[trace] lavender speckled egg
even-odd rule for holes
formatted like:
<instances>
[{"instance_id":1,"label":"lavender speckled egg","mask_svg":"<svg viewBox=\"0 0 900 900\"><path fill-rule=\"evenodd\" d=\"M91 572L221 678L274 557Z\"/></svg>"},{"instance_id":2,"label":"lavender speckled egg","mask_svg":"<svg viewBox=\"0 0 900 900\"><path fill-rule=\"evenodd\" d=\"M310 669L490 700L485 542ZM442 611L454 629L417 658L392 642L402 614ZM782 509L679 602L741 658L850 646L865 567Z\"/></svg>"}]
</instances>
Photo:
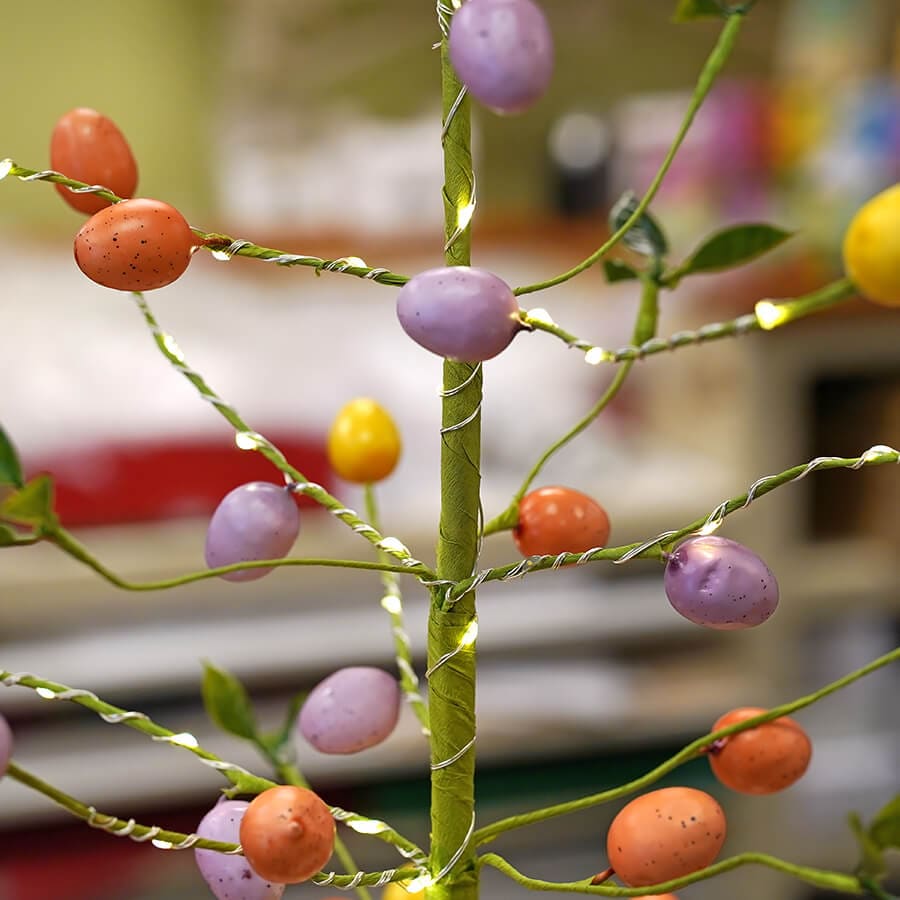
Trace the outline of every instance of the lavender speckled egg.
<instances>
[{"instance_id":1,"label":"lavender speckled egg","mask_svg":"<svg viewBox=\"0 0 900 900\"><path fill-rule=\"evenodd\" d=\"M217 900L280 900L285 890L285 885L271 883L263 879L253 870L245 857L240 855L228 855L212 850L196 849L195 860L202 876ZM249 804L244 801L221 801L205 815L196 830L197 834L206 839L238 844L240 825Z\"/></svg>"},{"instance_id":2,"label":"lavender speckled egg","mask_svg":"<svg viewBox=\"0 0 900 900\"><path fill-rule=\"evenodd\" d=\"M690 538L683 542L671 555L667 562L664 579L665 591L672 606L684 617L697 624L721 630L736 630L760 625L774 613L780 597L775 577L760 557L744 546L734 541L713 535Z\"/></svg>"},{"instance_id":3,"label":"lavender speckled egg","mask_svg":"<svg viewBox=\"0 0 900 900\"><path fill-rule=\"evenodd\" d=\"M336 671L317 685L308 696L298 716L298 728L303 737L320 752L331 754L351 754L370 748L384 741L393 731L398 721L400 706L400 687L395 677L384 670L371 667L348 667Z\"/></svg>"},{"instance_id":4,"label":"lavender speckled egg","mask_svg":"<svg viewBox=\"0 0 900 900\"><path fill-rule=\"evenodd\" d=\"M397 315L403 329L414 341L437 355L456 360L475 362L487 360L497 355L507 347L521 326L516 298L508 285L494 274L479 268L460 266L431 269L418 274L402 287L397 298Z\"/></svg>"},{"instance_id":5,"label":"lavender speckled egg","mask_svg":"<svg viewBox=\"0 0 900 900\"><path fill-rule=\"evenodd\" d=\"M496 112L510 114L524 111L543 95L551 79L554 66L554 46L548 23L541 9L530 0L469 0L452 17L449 38L449 55L457 75L473 96Z\"/></svg>"}]
</instances>

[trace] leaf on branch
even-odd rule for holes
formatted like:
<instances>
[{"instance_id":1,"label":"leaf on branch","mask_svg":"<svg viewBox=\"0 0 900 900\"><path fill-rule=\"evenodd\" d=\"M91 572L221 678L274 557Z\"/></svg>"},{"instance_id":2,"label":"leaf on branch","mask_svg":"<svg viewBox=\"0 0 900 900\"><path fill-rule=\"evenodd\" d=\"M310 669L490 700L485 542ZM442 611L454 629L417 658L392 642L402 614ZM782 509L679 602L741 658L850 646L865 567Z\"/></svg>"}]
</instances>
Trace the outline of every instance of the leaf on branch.
<instances>
[{"instance_id":1,"label":"leaf on branch","mask_svg":"<svg viewBox=\"0 0 900 900\"><path fill-rule=\"evenodd\" d=\"M886 870L882 848L877 844L863 824L857 813L850 813L848 817L848 823L858 843L861 855L856 870L858 874L877 878L884 874Z\"/></svg>"},{"instance_id":2,"label":"leaf on branch","mask_svg":"<svg viewBox=\"0 0 900 900\"><path fill-rule=\"evenodd\" d=\"M56 518L53 512L54 491L51 476L41 475L31 480L22 488L4 499L0 505L0 518L14 523L35 526L47 526L55 523Z\"/></svg>"},{"instance_id":3,"label":"leaf on branch","mask_svg":"<svg viewBox=\"0 0 900 900\"><path fill-rule=\"evenodd\" d=\"M622 238L626 245L639 254L659 260L668 252L668 242L660 226L650 213L645 210ZM639 206L638 197L631 191L626 191L613 206L609 215L610 228L617 232L631 217Z\"/></svg>"},{"instance_id":4,"label":"leaf on branch","mask_svg":"<svg viewBox=\"0 0 900 900\"><path fill-rule=\"evenodd\" d=\"M251 701L245 688L235 676L204 661L204 672L201 691L203 702L210 719L221 729L239 737L252 740L256 735L256 723Z\"/></svg>"},{"instance_id":5,"label":"leaf on branch","mask_svg":"<svg viewBox=\"0 0 900 900\"><path fill-rule=\"evenodd\" d=\"M751 223L728 227L707 238L675 271L676 280L689 274L720 271L746 263L762 255L778 246L791 237L793 233L767 224L759 223Z\"/></svg>"},{"instance_id":6,"label":"leaf on branch","mask_svg":"<svg viewBox=\"0 0 900 900\"><path fill-rule=\"evenodd\" d=\"M898 794L876 814L869 827L869 835L874 843L881 849L900 849L900 794Z\"/></svg>"},{"instance_id":7,"label":"leaf on branch","mask_svg":"<svg viewBox=\"0 0 900 900\"><path fill-rule=\"evenodd\" d=\"M611 284L617 282L639 278L638 272L631 266L624 262L617 260L603 260L604 271L607 282Z\"/></svg>"},{"instance_id":8,"label":"leaf on branch","mask_svg":"<svg viewBox=\"0 0 900 900\"><path fill-rule=\"evenodd\" d=\"M4 525L0 524L0 547L15 546L19 541L19 539L15 532L10 528Z\"/></svg>"},{"instance_id":9,"label":"leaf on branch","mask_svg":"<svg viewBox=\"0 0 900 900\"><path fill-rule=\"evenodd\" d=\"M21 489L24 485L24 480L18 455L12 443L4 429L0 425L0 485L12 485Z\"/></svg>"}]
</instances>

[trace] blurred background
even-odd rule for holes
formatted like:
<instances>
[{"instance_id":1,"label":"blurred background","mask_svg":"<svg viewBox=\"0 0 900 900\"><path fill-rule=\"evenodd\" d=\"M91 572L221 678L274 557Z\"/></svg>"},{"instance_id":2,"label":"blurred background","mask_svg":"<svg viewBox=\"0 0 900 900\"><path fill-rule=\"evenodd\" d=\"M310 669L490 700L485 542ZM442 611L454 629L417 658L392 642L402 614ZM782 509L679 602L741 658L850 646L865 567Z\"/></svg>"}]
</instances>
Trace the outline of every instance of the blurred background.
<instances>
[{"instance_id":1,"label":"blurred background","mask_svg":"<svg viewBox=\"0 0 900 900\"><path fill-rule=\"evenodd\" d=\"M171 201L194 225L325 259L349 255L407 274L441 262L439 81L434 4L392 0L157 0L153 3L47 2L3 16L0 73L5 84L0 155L42 169L54 121L72 106L95 106L126 134L140 166L139 194ZM750 634L709 632L679 619L666 602L657 565L597 566L483 589L480 607L479 821L590 793L642 774L736 706L777 704L809 691L896 646L900 627L900 472L879 468L818 474L730 518L721 533L752 546L779 577L783 602L774 620ZM159 355L132 301L84 280L71 259L71 237L83 221L48 186L8 180L0 186L1 418L30 471L54 473L61 519L116 573L142 581L202 569L205 522L220 498L237 484L276 473L235 446L230 428ZM750 312L758 298L793 296L839 276L839 235L860 202L900 178L900 13L894 0L767 0L758 4L654 207L679 257L724 222L768 220L800 233L775 254L729 275L692 277L663 301L662 335ZM642 362L611 409L547 467L540 484L566 483L594 496L609 510L615 544L645 538L699 517L758 478L818 455L857 455L876 442L900 446L900 316L858 301L811 321ZM277 725L289 699L343 664L393 665L391 636L374 576L288 569L244 585L208 581L170 592L131 595L115 590L58 552L41 546L0 555L0 668L32 671L147 713L232 761L264 771L249 749L207 725L199 695L202 658L234 671L247 683L265 724ZM401 424L406 454L379 494L385 527L430 562L436 525L440 362L404 338L393 313L395 290L342 276L197 255L186 278L147 298L192 365L307 474L359 509L361 494L329 473L323 440L335 411L355 395L374 396ZM664 0L557 0L544 4L557 41L557 72L547 97L518 119L474 111L479 205L474 220L474 261L521 285L568 269L602 242L608 208L624 188L645 189L678 125L697 72L718 31L715 23L674 26ZM707 788L725 804L731 830L725 853L762 850L807 864L851 870L857 858L845 813L873 814L900 784L896 666L797 715L816 745L811 771L783 796L748 799L717 786L702 759L667 781ZM104 811L190 832L215 800L222 780L189 757L77 708L13 687L0 695L23 766ZM95 832L9 780L0 789L0 899L5 900L177 900L207 896L190 854L164 853ZM539 453L594 405L613 370L588 366L549 335L523 335L485 369L483 505L489 518L501 510ZM326 757L299 746L299 765L330 802L384 818L426 843L427 749L406 712L394 737L358 757ZM511 834L495 846L532 876L571 881L605 868L604 833L616 805ZM557 290L529 298L578 336L610 348L627 343L638 294L591 271ZM679 896L808 900L823 895L778 875L747 868ZM296 554L368 557L365 545L329 517L308 506ZM423 659L426 599L410 581L406 604L415 655ZM396 864L379 843L350 841L367 869ZM484 565L516 559L508 533L485 542ZM487 874L483 896L503 900L525 892ZM299 886L288 898L327 894Z\"/></svg>"}]
</instances>

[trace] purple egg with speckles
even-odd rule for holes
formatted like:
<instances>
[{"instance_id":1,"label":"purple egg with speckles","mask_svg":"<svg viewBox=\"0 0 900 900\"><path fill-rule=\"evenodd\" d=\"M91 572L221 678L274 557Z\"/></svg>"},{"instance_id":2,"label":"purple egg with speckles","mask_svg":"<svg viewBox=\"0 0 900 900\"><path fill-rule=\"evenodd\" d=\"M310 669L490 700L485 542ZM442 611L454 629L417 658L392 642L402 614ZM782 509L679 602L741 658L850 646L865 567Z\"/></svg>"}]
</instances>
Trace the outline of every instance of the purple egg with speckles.
<instances>
[{"instance_id":1,"label":"purple egg with speckles","mask_svg":"<svg viewBox=\"0 0 900 900\"><path fill-rule=\"evenodd\" d=\"M228 855L212 850L196 849L195 859L201 874L217 900L281 900L286 886L265 881L251 868L245 857L238 855ZM238 844L241 819L249 805L244 801L222 801L205 815L196 830L197 835L206 839Z\"/></svg>"},{"instance_id":2,"label":"purple egg with speckles","mask_svg":"<svg viewBox=\"0 0 900 900\"><path fill-rule=\"evenodd\" d=\"M386 671L371 667L349 667L338 670L318 684L307 697L298 715L298 730L315 749L328 754L351 754L370 748L384 741L393 731L398 721L401 695L397 679Z\"/></svg>"},{"instance_id":3,"label":"purple egg with speckles","mask_svg":"<svg viewBox=\"0 0 900 900\"><path fill-rule=\"evenodd\" d=\"M299 511L292 495L285 487L266 482L251 482L236 488L226 495L214 512L207 530L205 553L207 565L211 568L242 562L283 558L289 553L299 533L300 523ZM221 576L225 580L238 582L258 579L271 572L270 566L230 572Z\"/></svg>"},{"instance_id":4,"label":"purple egg with speckles","mask_svg":"<svg viewBox=\"0 0 900 900\"><path fill-rule=\"evenodd\" d=\"M713 535L689 538L672 553L667 562L664 579L665 591L670 602L677 612L694 623L719 630L736 630L757 626L769 619L777 607L779 596L777 581L762 559L746 547L734 541Z\"/></svg>"},{"instance_id":5,"label":"purple egg with speckles","mask_svg":"<svg viewBox=\"0 0 900 900\"><path fill-rule=\"evenodd\" d=\"M530 0L469 0L452 17L449 38L449 55L458 77L474 97L496 112L506 114L523 112L543 95L552 77L554 65L554 46L549 26L542 10Z\"/></svg>"},{"instance_id":6,"label":"purple egg with speckles","mask_svg":"<svg viewBox=\"0 0 900 900\"><path fill-rule=\"evenodd\" d=\"M478 268L460 266L436 268L419 273L402 287L397 298L397 313L401 326L410 338L431 352L449 359L470 362L480 362L494 357L506 348L521 327L518 304L510 287L493 273Z\"/></svg>"}]
</instances>

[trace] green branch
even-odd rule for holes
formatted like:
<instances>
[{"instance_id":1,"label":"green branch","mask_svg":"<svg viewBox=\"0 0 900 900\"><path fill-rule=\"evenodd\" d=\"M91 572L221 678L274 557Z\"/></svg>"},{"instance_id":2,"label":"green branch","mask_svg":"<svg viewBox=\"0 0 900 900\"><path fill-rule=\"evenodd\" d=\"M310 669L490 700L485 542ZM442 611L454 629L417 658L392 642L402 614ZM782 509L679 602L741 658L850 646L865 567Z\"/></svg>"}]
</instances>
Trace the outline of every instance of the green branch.
<instances>
[{"instance_id":1,"label":"green branch","mask_svg":"<svg viewBox=\"0 0 900 900\"><path fill-rule=\"evenodd\" d=\"M0 672L0 682L9 687L18 685L30 688L46 699L67 700L93 711L109 724L121 724L145 734L154 739L188 751L218 771L235 786L227 793L257 794L276 785L272 781L253 775L241 767L223 760L198 745L192 734L174 732L159 725L143 713L123 709L101 700L89 690L77 689L27 673Z\"/></svg>"},{"instance_id":2,"label":"green branch","mask_svg":"<svg viewBox=\"0 0 900 900\"><path fill-rule=\"evenodd\" d=\"M395 273L380 267L370 267L355 256L332 260L309 255L289 253L281 250L263 247L247 240L236 239L223 234L191 228L201 242L200 246L210 251L219 259L229 259L235 255L272 262L281 266L291 267L296 266L314 268L317 275L325 271L348 275L390 286L401 286L409 280L408 276ZM92 193L113 203L119 203L125 199L104 188L87 184L50 170L39 171L20 166L10 159L0 161L0 166L5 166L9 169L0 176L11 175L26 181L42 181L63 185L78 193Z\"/></svg>"},{"instance_id":3,"label":"green branch","mask_svg":"<svg viewBox=\"0 0 900 900\"><path fill-rule=\"evenodd\" d=\"M218 396L199 373L188 367L183 354L172 336L162 330L142 294L134 293L136 302L160 352L229 423L237 432L236 441L240 447L257 451L297 486L297 490L308 496L373 545L408 565L429 571L423 564L413 558L407 548L395 538L385 538L369 523L363 521L354 511L347 508L336 498L319 485L309 481L304 474L290 464L282 452L264 436L249 427L237 411Z\"/></svg>"},{"instance_id":4,"label":"green branch","mask_svg":"<svg viewBox=\"0 0 900 900\"><path fill-rule=\"evenodd\" d=\"M111 815L101 813L18 766L14 763L10 763L6 774L25 786L42 794L77 817L88 822L92 826L117 836L129 838L138 842L152 841L158 846L157 842L165 842L172 845L172 849L205 849L228 853L240 852L240 846L226 842L210 840L153 826L142 825L130 820L124 820Z\"/></svg>"},{"instance_id":5,"label":"green branch","mask_svg":"<svg viewBox=\"0 0 900 900\"><path fill-rule=\"evenodd\" d=\"M634 344L613 350L592 344L567 331L548 318L544 310L520 312L521 319L529 328L550 334L565 342L569 347L583 351L588 364L618 363L640 359L686 346L703 344L722 338L740 336L748 333L766 330L809 316L844 302L858 295L855 286L847 279L841 279L798 298L761 301L761 310L767 317L768 328L763 326L757 313L748 313L726 322L707 324L696 330L682 330L666 338L654 337L639 344Z\"/></svg>"},{"instance_id":6,"label":"green branch","mask_svg":"<svg viewBox=\"0 0 900 900\"><path fill-rule=\"evenodd\" d=\"M781 486L802 479L811 471L844 468L855 470L867 466L900 463L900 451L879 444L856 458L820 457L777 474L761 478L751 486L750 490L722 503L708 515L700 518L677 530L665 532L648 541L606 548L578 555L574 553L532 557L509 564L484 570L469 578L459 581L448 593L448 602L465 595L477 585L486 581L507 580L533 572L547 570L561 565L582 564L598 561L622 562L633 559L663 559L664 548L674 545L682 538L710 526L716 529L727 516L746 507L754 500Z\"/></svg>"},{"instance_id":7,"label":"green branch","mask_svg":"<svg viewBox=\"0 0 900 900\"><path fill-rule=\"evenodd\" d=\"M875 671L900 660L900 647L810 694L773 708L763 713L705 735L693 741L673 756L646 774L621 786L572 801L555 805L499 820L476 831L473 840L477 846L486 844L505 832L614 801L648 787L683 764L703 754L708 746L718 740L780 717L790 715L813 704L861 679Z\"/></svg>"},{"instance_id":8,"label":"green branch","mask_svg":"<svg viewBox=\"0 0 900 900\"><path fill-rule=\"evenodd\" d=\"M564 883L554 883L527 877L498 855L491 853L480 857L478 861L480 866L488 865L498 870L517 883L531 890L573 893L612 897L643 897L671 892L699 881L705 880L746 865L761 865L792 876L811 885L843 893L858 895L864 891L856 877L837 872L797 865L766 854L747 852L727 859L686 876L655 885L640 887L621 887L610 885L592 885L590 880Z\"/></svg>"},{"instance_id":9,"label":"green branch","mask_svg":"<svg viewBox=\"0 0 900 900\"><path fill-rule=\"evenodd\" d=\"M390 617L395 655L401 689L407 702L419 721L424 735L430 736L430 720L428 708L420 692L420 683L414 668L410 644L403 613L402 598L399 582L393 569L382 569L381 579L384 592L380 603ZM374 485L365 484L365 503L366 517L376 528L380 529L378 509ZM384 557L383 551L379 551L379 556Z\"/></svg>"},{"instance_id":10,"label":"green branch","mask_svg":"<svg viewBox=\"0 0 900 900\"><path fill-rule=\"evenodd\" d=\"M168 589L221 576L228 573L253 568L304 567L312 566L357 569L413 575L422 578L428 578L431 572L424 565L404 566L379 562L325 558L284 558L269 560L257 560L231 564L161 580L145 582L133 582L122 578L97 559L63 527L53 527L44 532L46 540L50 541L66 553L86 565L110 583L125 590L142 592Z\"/></svg>"},{"instance_id":11,"label":"green branch","mask_svg":"<svg viewBox=\"0 0 900 900\"><path fill-rule=\"evenodd\" d=\"M713 50L703 66L685 116L677 134L659 169L646 192L630 217L609 238L600 248L572 269L545 281L514 289L517 296L547 289L568 281L595 264L619 242L645 212L656 195L701 106L725 64L735 44L744 16L736 10L729 17Z\"/></svg>"}]
</instances>

